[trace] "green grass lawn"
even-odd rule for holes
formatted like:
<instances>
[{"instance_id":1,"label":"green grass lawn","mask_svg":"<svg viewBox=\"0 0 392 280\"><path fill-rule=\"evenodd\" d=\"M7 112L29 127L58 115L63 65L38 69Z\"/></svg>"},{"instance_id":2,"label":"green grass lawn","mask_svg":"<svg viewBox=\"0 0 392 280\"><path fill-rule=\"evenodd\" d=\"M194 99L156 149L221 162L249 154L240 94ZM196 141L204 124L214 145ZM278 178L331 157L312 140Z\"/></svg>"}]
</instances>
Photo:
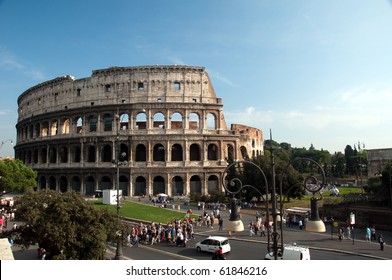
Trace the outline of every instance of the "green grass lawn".
<instances>
[{"instance_id":1,"label":"green grass lawn","mask_svg":"<svg viewBox=\"0 0 392 280\"><path fill-rule=\"evenodd\" d=\"M121 205L120 211L120 215L124 217L132 218L151 222L160 223L166 224L171 222L176 219L182 219L185 217L185 213L157 207L158 206L149 205L127 201L123 201ZM99 208L103 208L108 209L111 213L116 213L116 205L111 205L103 204L101 200L94 201L94 205ZM197 218L197 215L192 215L193 219Z\"/></svg>"}]
</instances>

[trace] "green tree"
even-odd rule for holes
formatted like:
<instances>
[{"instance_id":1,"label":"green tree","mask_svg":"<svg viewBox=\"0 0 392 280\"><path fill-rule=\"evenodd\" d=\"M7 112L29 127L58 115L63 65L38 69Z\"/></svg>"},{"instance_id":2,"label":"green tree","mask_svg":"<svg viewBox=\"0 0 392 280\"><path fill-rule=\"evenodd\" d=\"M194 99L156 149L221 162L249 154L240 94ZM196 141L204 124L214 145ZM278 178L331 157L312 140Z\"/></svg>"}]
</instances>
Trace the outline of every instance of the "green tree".
<instances>
[{"instance_id":1,"label":"green tree","mask_svg":"<svg viewBox=\"0 0 392 280\"><path fill-rule=\"evenodd\" d=\"M3 159L5 160L0 160L0 192L7 191L17 191L23 193L27 191L32 191L36 186L36 181L37 173L33 170L25 165L19 160Z\"/></svg>"},{"instance_id":2,"label":"green tree","mask_svg":"<svg viewBox=\"0 0 392 280\"><path fill-rule=\"evenodd\" d=\"M73 192L68 192L62 193L50 190L42 190L31 194L22 196L17 202L16 218L24 222L23 224L11 233L16 243L21 244L28 248L30 244L37 244L41 247L45 248L48 253L48 257L53 259L86 260L105 259L106 241L114 240L118 229L125 233L125 228L120 224L116 216L105 210L95 208L93 204L85 200L79 193Z\"/></svg>"}]
</instances>

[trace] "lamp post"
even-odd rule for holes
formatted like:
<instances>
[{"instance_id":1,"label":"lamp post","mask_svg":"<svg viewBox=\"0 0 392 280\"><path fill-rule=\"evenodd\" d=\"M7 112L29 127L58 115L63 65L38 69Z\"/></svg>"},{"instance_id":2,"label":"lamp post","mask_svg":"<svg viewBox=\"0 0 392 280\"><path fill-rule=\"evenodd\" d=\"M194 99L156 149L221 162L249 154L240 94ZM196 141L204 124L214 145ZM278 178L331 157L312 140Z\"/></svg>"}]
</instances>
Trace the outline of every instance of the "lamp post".
<instances>
[{"instance_id":1,"label":"lamp post","mask_svg":"<svg viewBox=\"0 0 392 280\"><path fill-rule=\"evenodd\" d=\"M3 140L1 141L0 150L1 150L5 143L10 142L12 146L13 144L13 140L11 139L6 139L8 140Z\"/></svg>"},{"instance_id":2,"label":"lamp post","mask_svg":"<svg viewBox=\"0 0 392 280\"><path fill-rule=\"evenodd\" d=\"M121 221L120 216L120 201L121 197L120 192L120 166L125 164L121 160L125 158L126 154L125 152L121 152L120 149L119 131L120 121L119 111L117 108L116 121L116 130L115 153L115 158L113 161L116 165L116 212L118 221L118 225L120 225ZM116 249L115 260L120 260L123 258L122 247L122 233L120 229L116 232L117 234L117 244Z\"/></svg>"}]
</instances>

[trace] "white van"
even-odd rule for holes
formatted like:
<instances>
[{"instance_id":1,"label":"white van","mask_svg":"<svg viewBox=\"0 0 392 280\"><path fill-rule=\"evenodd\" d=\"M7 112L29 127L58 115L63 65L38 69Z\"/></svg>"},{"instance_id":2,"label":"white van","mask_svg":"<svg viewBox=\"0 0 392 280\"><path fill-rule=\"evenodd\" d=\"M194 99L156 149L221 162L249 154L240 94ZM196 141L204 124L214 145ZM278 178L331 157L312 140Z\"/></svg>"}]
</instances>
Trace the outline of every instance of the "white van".
<instances>
[{"instance_id":1,"label":"white van","mask_svg":"<svg viewBox=\"0 0 392 280\"><path fill-rule=\"evenodd\" d=\"M309 248L300 246L298 246L295 244L291 245L285 245L284 248L283 255L279 248L277 260L310 260L310 253ZM275 260L273 251L269 253L267 253L264 259L267 260Z\"/></svg>"}]
</instances>

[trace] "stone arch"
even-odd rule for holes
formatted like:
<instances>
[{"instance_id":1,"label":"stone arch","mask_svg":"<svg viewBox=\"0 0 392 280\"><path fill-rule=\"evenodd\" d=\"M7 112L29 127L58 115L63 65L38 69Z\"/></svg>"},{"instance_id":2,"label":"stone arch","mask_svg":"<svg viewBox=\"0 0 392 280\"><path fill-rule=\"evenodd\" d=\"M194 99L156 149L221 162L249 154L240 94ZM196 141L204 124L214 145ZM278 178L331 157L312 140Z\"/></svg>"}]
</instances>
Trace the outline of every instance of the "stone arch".
<instances>
[{"instance_id":1,"label":"stone arch","mask_svg":"<svg viewBox=\"0 0 392 280\"><path fill-rule=\"evenodd\" d=\"M216 130L217 128L216 121L216 117L213 113L209 113L207 116L206 122L207 128L207 129L212 130Z\"/></svg>"},{"instance_id":2,"label":"stone arch","mask_svg":"<svg viewBox=\"0 0 392 280\"><path fill-rule=\"evenodd\" d=\"M138 162L145 162L147 159L147 153L146 146L143 144L138 144L136 147L135 161Z\"/></svg>"},{"instance_id":3,"label":"stone arch","mask_svg":"<svg viewBox=\"0 0 392 280\"><path fill-rule=\"evenodd\" d=\"M45 176L41 176L39 182L39 187L42 191L42 189L46 189L47 187L46 182L46 178Z\"/></svg>"},{"instance_id":4,"label":"stone arch","mask_svg":"<svg viewBox=\"0 0 392 280\"><path fill-rule=\"evenodd\" d=\"M165 121L165 117L163 113L159 112L158 112L154 114L153 119L153 128L155 129L157 128L162 129L166 128Z\"/></svg>"},{"instance_id":5,"label":"stone arch","mask_svg":"<svg viewBox=\"0 0 392 280\"><path fill-rule=\"evenodd\" d=\"M112 189L113 185L112 181L108 176L104 176L101 178L100 185L100 189L103 190L108 189Z\"/></svg>"},{"instance_id":6,"label":"stone arch","mask_svg":"<svg viewBox=\"0 0 392 280\"><path fill-rule=\"evenodd\" d=\"M250 157L248 157L248 152L245 146L241 146L240 149L242 159L246 159Z\"/></svg>"},{"instance_id":7,"label":"stone arch","mask_svg":"<svg viewBox=\"0 0 392 280\"><path fill-rule=\"evenodd\" d=\"M52 190L56 190L57 186L56 180L54 176L50 176L49 179L49 183L48 181L49 187L49 189Z\"/></svg>"},{"instance_id":8,"label":"stone arch","mask_svg":"<svg viewBox=\"0 0 392 280\"><path fill-rule=\"evenodd\" d=\"M234 158L234 146L230 144L227 144L227 160L233 160Z\"/></svg>"},{"instance_id":9,"label":"stone arch","mask_svg":"<svg viewBox=\"0 0 392 280\"><path fill-rule=\"evenodd\" d=\"M161 144L155 144L153 150L153 161L165 161L165 149L163 145Z\"/></svg>"},{"instance_id":10,"label":"stone arch","mask_svg":"<svg viewBox=\"0 0 392 280\"><path fill-rule=\"evenodd\" d=\"M184 194L184 182L181 176L176 176L172 178L171 186L172 190L172 195L180 195L180 196Z\"/></svg>"},{"instance_id":11,"label":"stone arch","mask_svg":"<svg viewBox=\"0 0 392 280\"><path fill-rule=\"evenodd\" d=\"M81 134L83 131L83 118L81 117L77 117L76 122L76 132L77 134Z\"/></svg>"},{"instance_id":12,"label":"stone arch","mask_svg":"<svg viewBox=\"0 0 392 280\"><path fill-rule=\"evenodd\" d=\"M200 129L200 118L198 114L196 113L192 113L190 114L189 115L189 129Z\"/></svg>"},{"instance_id":13,"label":"stone arch","mask_svg":"<svg viewBox=\"0 0 392 280\"><path fill-rule=\"evenodd\" d=\"M136 115L136 129L146 129L147 127L147 117L145 112L141 112Z\"/></svg>"},{"instance_id":14,"label":"stone arch","mask_svg":"<svg viewBox=\"0 0 392 280\"><path fill-rule=\"evenodd\" d=\"M61 134L69 134L70 132L70 119L68 118L64 120L62 126L61 130Z\"/></svg>"},{"instance_id":15,"label":"stone arch","mask_svg":"<svg viewBox=\"0 0 392 280\"><path fill-rule=\"evenodd\" d=\"M119 123L120 130L124 131L129 129L129 115L127 113L123 113L122 115L121 113L120 120L120 125Z\"/></svg>"},{"instance_id":16,"label":"stone arch","mask_svg":"<svg viewBox=\"0 0 392 280\"><path fill-rule=\"evenodd\" d=\"M97 131L97 127L98 119L96 115L90 115L88 120L89 122L89 132L95 132Z\"/></svg>"},{"instance_id":17,"label":"stone arch","mask_svg":"<svg viewBox=\"0 0 392 280\"><path fill-rule=\"evenodd\" d=\"M219 187L219 180L217 176L216 175L212 175L208 177L208 193L217 192L221 191L220 190Z\"/></svg>"},{"instance_id":18,"label":"stone arch","mask_svg":"<svg viewBox=\"0 0 392 280\"><path fill-rule=\"evenodd\" d=\"M113 127L113 116L109 113L107 113L103 115L103 130L106 131L112 131Z\"/></svg>"},{"instance_id":19,"label":"stone arch","mask_svg":"<svg viewBox=\"0 0 392 280\"><path fill-rule=\"evenodd\" d=\"M193 175L190 179L190 192L192 193L196 193L201 194L202 192L202 185L200 177L197 175Z\"/></svg>"},{"instance_id":20,"label":"stone arch","mask_svg":"<svg viewBox=\"0 0 392 280\"><path fill-rule=\"evenodd\" d=\"M59 155L60 159L60 162L63 163L67 163L68 161L68 148L65 146L61 146L63 147L60 147Z\"/></svg>"},{"instance_id":21,"label":"stone arch","mask_svg":"<svg viewBox=\"0 0 392 280\"><path fill-rule=\"evenodd\" d=\"M71 189L76 192L80 192L81 190L81 182L79 177L77 176L73 176L71 180Z\"/></svg>"},{"instance_id":22,"label":"stone arch","mask_svg":"<svg viewBox=\"0 0 392 280\"><path fill-rule=\"evenodd\" d=\"M40 163L44 163L43 164L47 163L47 147L46 149L45 147L41 149L40 156Z\"/></svg>"},{"instance_id":23,"label":"stone arch","mask_svg":"<svg viewBox=\"0 0 392 280\"><path fill-rule=\"evenodd\" d=\"M156 176L153 180L153 194L155 195L159 193L165 193L165 181L163 177L161 176Z\"/></svg>"},{"instance_id":24,"label":"stone arch","mask_svg":"<svg viewBox=\"0 0 392 280\"><path fill-rule=\"evenodd\" d=\"M104 145L101 152L101 161L104 162L111 162L113 159L112 150L112 146L107 144L108 145Z\"/></svg>"},{"instance_id":25,"label":"stone arch","mask_svg":"<svg viewBox=\"0 0 392 280\"><path fill-rule=\"evenodd\" d=\"M183 129L183 117L181 113L177 112L176 112L172 114L171 119L171 129Z\"/></svg>"},{"instance_id":26,"label":"stone arch","mask_svg":"<svg viewBox=\"0 0 392 280\"><path fill-rule=\"evenodd\" d=\"M183 161L183 150L181 145L179 144L173 144L171 150L171 161Z\"/></svg>"},{"instance_id":27,"label":"stone arch","mask_svg":"<svg viewBox=\"0 0 392 280\"><path fill-rule=\"evenodd\" d=\"M87 148L87 162L94 163L92 162L96 162L96 147L92 145Z\"/></svg>"},{"instance_id":28,"label":"stone arch","mask_svg":"<svg viewBox=\"0 0 392 280\"><path fill-rule=\"evenodd\" d=\"M218 160L219 156L218 158L218 148L216 144L209 144L208 146L208 150L207 154L208 160Z\"/></svg>"},{"instance_id":29,"label":"stone arch","mask_svg":"<svg viewBox=\"0 0 392 280\"><path fill-rule=\"evenodd\" d=\"M95 180L93 176L88 176L85 181L85 195L94 195L95 191Z\"/></svg>"},{"instance_id":30,"label":"stone arch","mask_svg":"<svg viewBox=\"0 0 392 280\"><path fill-rule=\"evenodd\" d=\"M128 190L129 182L128 178L126 176L122 175L121 177L120 175L119 182L119 189L122 190L122 196L128 196L129 194Z\"/></svg>"},{"instance_id":31,"label":"stone arch","mask_svg":"<svg viewBox=\"0 0 392 280\"><path fill-rule=\"evenodd\" d=\"M199 145L197 144L191 144L190 147L190 161L200 161L201 159L201 150Z\"/></svg>"},{"instance_id":32,"label":"stone arch","mask_svg":"<svg viewBox=\"0 0 392 280\"><path fill-rule=\"evenodd\" d=\"M65 176L61 176L59 182L59 186L60 192L66 192L68 188L68 181L66 177Z\"/></svg>"},{"instance_id":33,"label":"stone arch","mask_svg":"<svg viewBox=\"0 0 392 280\"><path fill-rule=\"evenodd\" d=\"M142 196L147 194L147 184L146 179L142 176L138 176L135 181L135 185L134 194L136 196Z\"/></svg>"},{"instance_id":34,"label":"stone arch","mask_svg":"<svg viewBox=\"0 0 392 280\"><path fill-rule=\"evenodd\" d=\"M49 150L49 163L56 163L57 161L57 149L54 147L50 147Z\"/></svg>"}]
</instances>

